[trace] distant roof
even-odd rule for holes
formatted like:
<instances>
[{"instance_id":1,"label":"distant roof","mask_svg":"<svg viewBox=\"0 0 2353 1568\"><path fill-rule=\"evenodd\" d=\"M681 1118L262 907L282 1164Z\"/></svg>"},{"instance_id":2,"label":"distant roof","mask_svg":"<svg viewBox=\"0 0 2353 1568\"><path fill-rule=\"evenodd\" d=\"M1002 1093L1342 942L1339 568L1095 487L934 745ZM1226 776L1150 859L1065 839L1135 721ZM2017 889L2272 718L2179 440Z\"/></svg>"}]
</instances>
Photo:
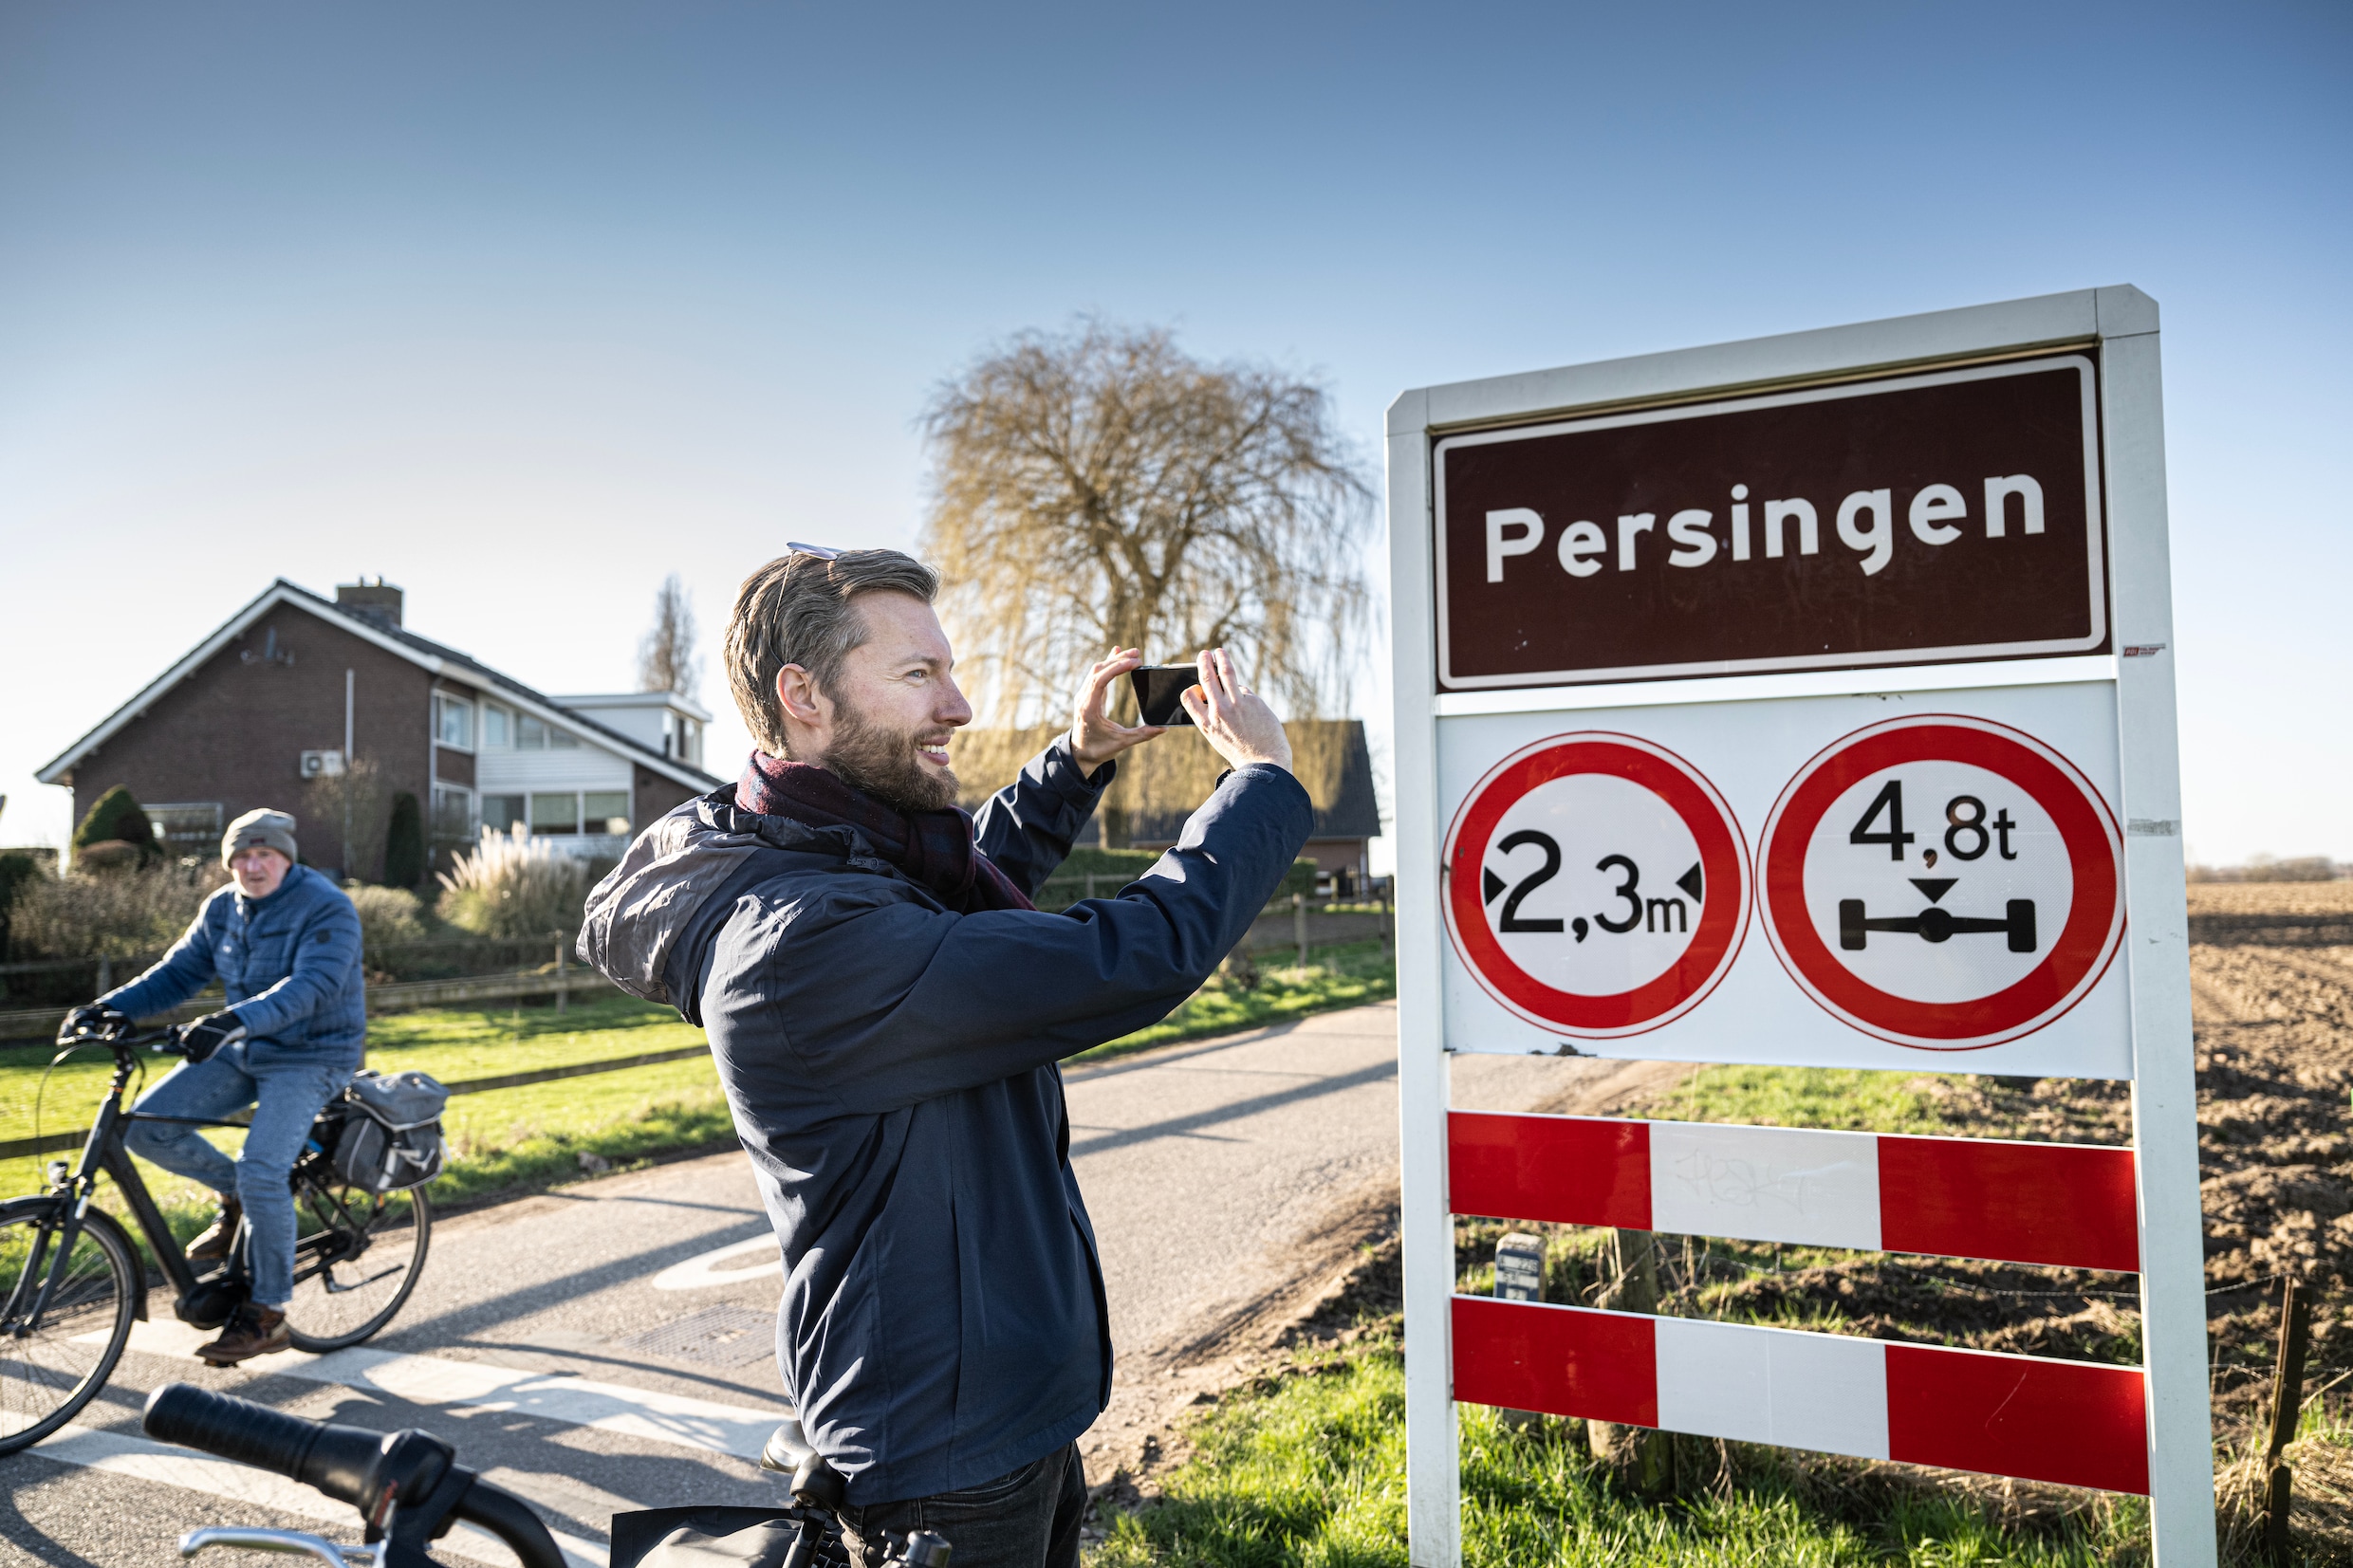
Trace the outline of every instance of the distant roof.
<instances>
[{"instance_id":1,"label":"distant roof","mask_svg":"<svg viewBox=\"0 0 2353 1568\"><path fill-rule=\"evenodd\" d=\"M676 692L659 691L613 693L554 694L549 700L575 709L668 708L704 723L712 722L713 715L695 699Z\"/></svg>"},{"instance_id":2,"label":"distant roof","mask_svg":"<svg viewBox=\"0 0 2353 1568\"><path fill-rule=\"evenodd\" d=\"M1126 754L1099 811L1132 843L1169 843L1180 837L1183 822L1208 797L1227 766L1194 729L1179 727ZM1285 726L1293 747L1295 771L1315 807L1314 839L1370 839L1383 831L1362 720L1294 720ZM1059 726L1031 729L960 731L952 742L951 759L962 785L962 803L973 809L1012 779L1025 763L1063 731Z\"/></svg>"},{"instance_id":3,"label":"distant roof","mask_svg":"<svg viewBox=\"0 0 2353 1568\"><path fill-rule=\"evenodd\" d=\"M659 752L476 660L472 656L371 616L343 606L281 578L163 673L35 774L41 782L56 784L78 763L200 667L276 604L299 607L438 675L453 676L499 692L521 708L596 739L598 744L700 793L717 787L721 780Z\"/></svg>"}]
</instances>

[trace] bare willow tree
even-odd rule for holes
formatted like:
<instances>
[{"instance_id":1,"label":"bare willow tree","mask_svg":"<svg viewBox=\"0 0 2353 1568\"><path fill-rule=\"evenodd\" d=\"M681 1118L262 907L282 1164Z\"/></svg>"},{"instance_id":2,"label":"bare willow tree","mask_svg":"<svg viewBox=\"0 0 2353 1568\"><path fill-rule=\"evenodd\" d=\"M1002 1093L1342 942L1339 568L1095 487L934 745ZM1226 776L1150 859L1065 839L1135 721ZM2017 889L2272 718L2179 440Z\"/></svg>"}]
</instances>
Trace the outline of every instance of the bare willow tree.
<instances>
[{"instance_id":1,"label":"bare willow tree","mask_svg":"<svg viewBox=\"0 0 2353 1568\"><path fill-rule=\"evenodd\" d=\"M936 491L921 546L944 573L942 610L995 722L1013 725L1047 716L1066 698L1074 674L1114 644L1141 647L1154 661L1176 661L1215 644L1235 648L1254 684L1298 718L1343 710L1369 608L1360 552L1371 524L1370 493L1321 387L1262 365L1204 363L1180 351L1164 329L1128 329L1090 320L1061 335L1024 333L939 389L923 418Z\"/></svg>"},{"instance_id":2,"label":"bare willow tree","mask_svg":"<svg viewBox=\"0 0 2353 1568\"><path fill-rule=\"evenodd\" d=\"M698 632L690 596L676 573L667 575L657 594L654 622L640 642L639 655L639 682L641 692L673 692L691 698L695 695L701 674L699 658L695 651Z\"/></svg>"}]
</instances>

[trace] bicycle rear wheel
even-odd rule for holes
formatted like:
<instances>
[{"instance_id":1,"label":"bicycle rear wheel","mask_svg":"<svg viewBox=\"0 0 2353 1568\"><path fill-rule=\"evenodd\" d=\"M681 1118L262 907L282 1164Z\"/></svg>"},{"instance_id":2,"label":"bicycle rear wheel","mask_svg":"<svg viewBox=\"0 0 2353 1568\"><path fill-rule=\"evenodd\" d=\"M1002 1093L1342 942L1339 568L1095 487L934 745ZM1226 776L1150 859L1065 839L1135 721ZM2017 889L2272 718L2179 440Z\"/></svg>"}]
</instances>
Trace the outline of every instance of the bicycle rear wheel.
<instances>
[{"instance_id":1,"label":"bicycle rear wheel","mask_svg":"<svg viewBox=\"0 0 2353 1568\"><path fill-rule=\"evenodd\" d=\"M62 1429L102 1389L122 1354L136 1315L142 1275L117 1228L102 1221L84 1222L36 1320L30 1310L50 1280L70 1202L55 1196L29 1196L0 1204L0 1455L27 1448Z\"/></svg>"},{"instance_id":2,"label":"bicycle rear wheel","mask_svg":"<svg viewBox=\"0 0 2353 1568\"><path fill-rule=\"evenodd\" d=\"M428 1253L432 1225L432 1207L422 1188L379 1194L334 1182L298 1174L294 1190L303 1232L296 1245L293 1295L287 1311L293 1347L315 1355L364 1342L390 1321L414 1290Z\"/></svg>"}]
</instances>

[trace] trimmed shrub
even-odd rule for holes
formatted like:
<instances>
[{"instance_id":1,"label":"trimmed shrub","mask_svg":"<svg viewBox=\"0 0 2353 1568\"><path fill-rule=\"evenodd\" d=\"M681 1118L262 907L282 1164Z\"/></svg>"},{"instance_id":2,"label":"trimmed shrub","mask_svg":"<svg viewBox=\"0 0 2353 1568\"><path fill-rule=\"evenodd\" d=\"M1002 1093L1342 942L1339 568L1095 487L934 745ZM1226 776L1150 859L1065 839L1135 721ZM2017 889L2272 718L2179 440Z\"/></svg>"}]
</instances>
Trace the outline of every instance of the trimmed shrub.
<instances>
[{"instance_id":1,"label":"trimmed shrub","mask_svg":"<svg viewBox=\"0 0 2353 1568\"><path fill-rule=\"evenodd\" d=\"M425 935L422 900L413 892L405 888L361 884L345 889L354 905L361 924L363 948L373 950L388 944L417 941Z\"/></svg>"},{"instance_id":2,"label":"trimmed shrub","mask_svg":"<svg viewBox=\"0 0 2353 1568\"><path fill-rule=\"evenodd\" d=\"M425 837L418 800L413 793L403 791L395 795L390 811L384 849L384 882L393 888L411 889L423 880L427 864Z\"/></svg>"},{"instance_id":3,"label":"trimmed shrub","mask_svg":"<svg viewBox=\"0 0 2353 1568\"><path fill-rule=\"evenodd\" d=\"M74 870L89 874L107 873L136 868L147 862L151 857L150 848L128 840L110 839L81 846L74 857Z\"/></svg>"},{"instance_id":4,"label":"trimmed shrub","mask_svg":"<svg viewBox=\"0 0 2353 1568\"><path fill-rule=\"evenodd\" d=\"M207 896L229 878L215 859L191 859L90 876L77 873L59 878L44 870L22 885L10 913L11 945L17 956L77 959L101 955L121 959L152 954L171 945L184 932Z\"/></svg>"},{"instance_id":5,"label":"trimmed shrub","mask_svg":"<svg viewBox=\"0 0 2353 1568\"><path fill-rule=\"evenodd\" d=\"M71 842L76 852L107 841L124 841L136 847L142 862L158 858L152 822L126 787L119 784L104 792L77 827Z\"/></svg>"},{"instance_id":6,"label":"trimmed shrub","mask_svg":"<svg viewBox=\"0 0 2353 1568\"><path fill-rule=\"evenodd\" d=\"M584 868L580 861L559 853L546 838L531 839L523 824L516 824L508 836L484 827L478 848L456 858L452 872L436 876L443 888L436 908L441 919L482 935L504 939L519 939L579 929L586 888Z\"/></svg>"}]
</instances>

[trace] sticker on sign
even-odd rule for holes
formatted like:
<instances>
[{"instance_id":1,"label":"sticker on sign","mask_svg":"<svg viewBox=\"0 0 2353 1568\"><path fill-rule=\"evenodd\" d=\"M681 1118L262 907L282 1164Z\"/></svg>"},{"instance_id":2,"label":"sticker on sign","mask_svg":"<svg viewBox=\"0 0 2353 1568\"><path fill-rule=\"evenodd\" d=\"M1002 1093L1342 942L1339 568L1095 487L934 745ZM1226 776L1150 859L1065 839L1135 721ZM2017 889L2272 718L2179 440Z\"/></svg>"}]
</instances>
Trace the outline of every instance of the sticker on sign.
<instances>
[{"instance_id":1,"label":"sticker on sign","mask_svg":"<svg viewBox=\"0 0 2353 1568\"><path fill-rule=\"evenodd\" d=\"M1821 1005L1858 1028L1903 1045L1936 1049L1979 1049L2034 1032L2072 1007L2103 975L2121 941L2121 839L2106 804L2084 775L2055 750L2023 732L1978 718L1931 713L1877 724L1836 742L1801 769L1776 804L1764 831L1764 896L1768 935L1790 976Z\"/></svg>"},{"instance_id":2,"label":"sticker on sign","mask_svg":"<svg viewBox=\"0 0 2353 1568\"><path fill-rule=\"evenodd\" d=\"M1607 1038L1657 1028L1686 1012L1715 987L1738 951L1748 918L1748 852L1735 820L1714 786L1679 756L1640 738L1604 731L1552 736L1508 756L1472 790L1456 818L1446 847L1448 928L1468 967L1493 998L1529 1023L1575 1036Z\"/></svg>"}]
</instances>

